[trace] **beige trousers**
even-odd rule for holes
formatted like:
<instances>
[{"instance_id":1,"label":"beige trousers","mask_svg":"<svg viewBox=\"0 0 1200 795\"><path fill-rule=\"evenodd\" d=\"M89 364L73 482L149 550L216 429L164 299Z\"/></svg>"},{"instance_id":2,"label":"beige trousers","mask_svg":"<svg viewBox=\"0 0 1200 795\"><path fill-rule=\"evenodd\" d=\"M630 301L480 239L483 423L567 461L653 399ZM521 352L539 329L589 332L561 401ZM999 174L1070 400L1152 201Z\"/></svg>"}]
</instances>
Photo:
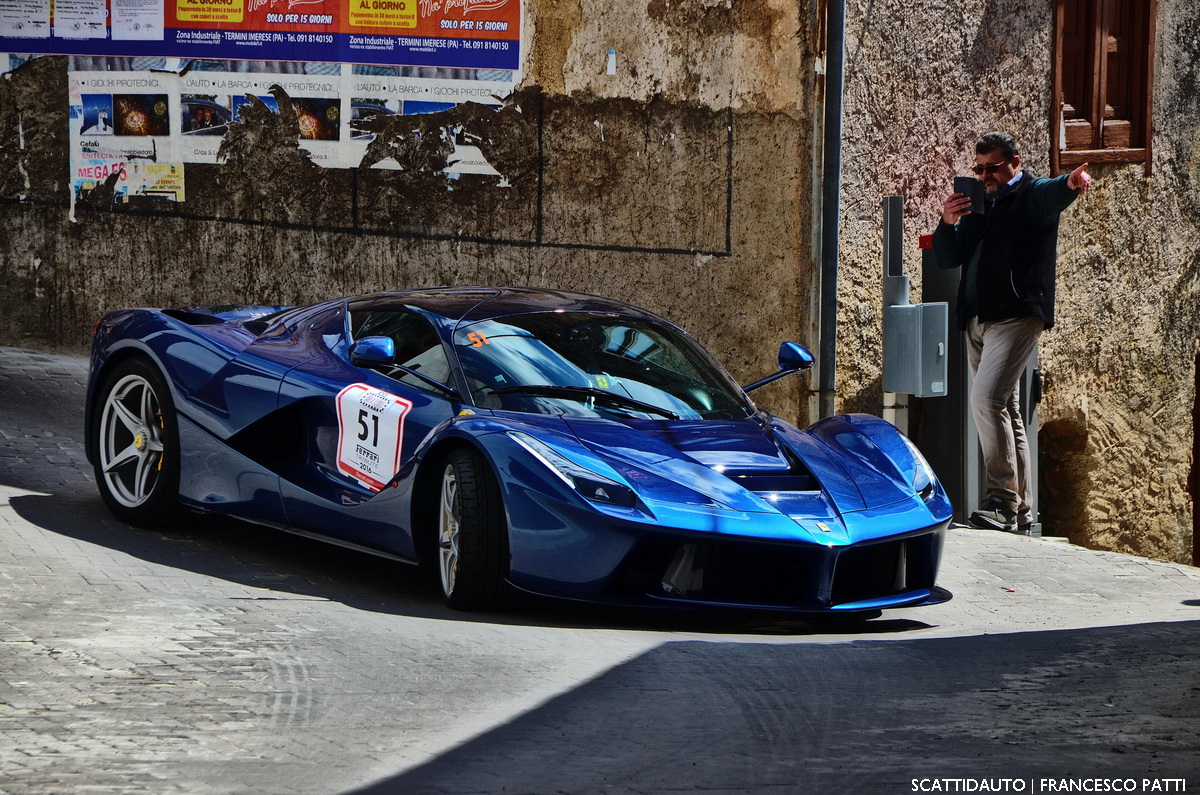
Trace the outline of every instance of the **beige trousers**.
<instances>
[{"instance_id":1,"label":"beige trousers","mask_svg":"<svg viewBox=\"0 0 1200 795\"><path fill-rule=\"evenodd\" d=\"M1032 488L1028 441L1019 408L1019 382L1030 356L1037 346L1044 324L1040 318L1032 317L980 322L974 316L968 323L966 334L969 364L974 378L970 396L970 405L980 441L986 473L986 500L996 496L1015 512L1018 524L1032 523Z\"/></svg>"}]
</instances>

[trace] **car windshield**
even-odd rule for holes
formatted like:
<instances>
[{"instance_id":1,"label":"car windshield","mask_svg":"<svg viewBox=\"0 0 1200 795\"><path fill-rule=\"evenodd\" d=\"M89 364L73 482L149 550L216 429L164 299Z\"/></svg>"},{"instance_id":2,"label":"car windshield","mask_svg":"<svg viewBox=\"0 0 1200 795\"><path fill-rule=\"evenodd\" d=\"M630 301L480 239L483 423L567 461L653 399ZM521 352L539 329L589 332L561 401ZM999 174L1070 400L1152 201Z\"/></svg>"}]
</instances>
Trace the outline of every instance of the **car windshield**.
<instances>
[{"instance_id":1,"label":"car windshield","mask_svg":"<svg viewBox=\"0 0 1200 795\"><path fill-rule=\"evenodd\" d=\"M476 406L535 413L581 416L620 416L650 419L695 419L744 418L753 412L738 386L705 350L685 334L668 325L636 317L560 312L547 312L511 316L462 326L455 332L454 343Z\"/></svg>"}]
</instances>

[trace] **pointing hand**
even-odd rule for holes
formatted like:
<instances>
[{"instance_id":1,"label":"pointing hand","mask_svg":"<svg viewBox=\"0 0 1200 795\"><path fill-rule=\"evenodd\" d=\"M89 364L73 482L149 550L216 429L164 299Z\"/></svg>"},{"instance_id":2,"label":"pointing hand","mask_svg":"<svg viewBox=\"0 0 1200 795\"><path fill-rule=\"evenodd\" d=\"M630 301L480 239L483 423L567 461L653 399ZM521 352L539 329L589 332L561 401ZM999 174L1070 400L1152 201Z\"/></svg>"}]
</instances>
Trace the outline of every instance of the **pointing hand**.
<instances>
[{"instance_id":1,"label":"pointing hand","mask_svg":"<svg viewBox=\"0 0 1200 795\"><path fill-rule=\"evenodd\" d=\"M1092 184L1092 178L1087 172L1088 163L1083 163L1070 173L1067 180L1068 186L1073 189L1078 190L1080 194L1086 193Z\"/></svg>"}]
</instances>

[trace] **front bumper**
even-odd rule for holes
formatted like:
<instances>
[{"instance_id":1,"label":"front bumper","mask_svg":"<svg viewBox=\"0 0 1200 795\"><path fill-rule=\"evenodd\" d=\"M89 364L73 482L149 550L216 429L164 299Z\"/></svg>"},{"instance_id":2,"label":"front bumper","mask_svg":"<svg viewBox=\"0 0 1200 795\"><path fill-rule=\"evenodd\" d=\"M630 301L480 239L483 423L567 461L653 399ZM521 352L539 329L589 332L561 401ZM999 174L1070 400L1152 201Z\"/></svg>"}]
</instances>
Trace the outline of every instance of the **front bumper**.
<instances>
[{"instance_id":1,"label":"front bumper","mask_svg":"<svg viewBox=\"0 0 1200 795\"><path fill-rule=\"evenodd\" d=\"M519 589L538 594L594 602L702 608L712 607L821 613L849 613L941 603L951 597L935 583L949 519L908 529L893 527L879 537L814 544L803 532L781 539L777 525L792 522L785 517L738 515L736 533L725 532L718 517L706 528L648 525L569 506L542 496L535 509L523 512L510 511L511 583ZM760 537L745 534L746 524L756 524L755 518L772 527ZM538 516L532 525L514 518Z\"/></svg>"},{"instance_id":2,"label":"front bumper","mask_svg":"<svg viewBox=\"0 0 1200 795\"><path fill-rule=\"evenodd\" d=\"M622 585L654 601L696 606L728 607L805 612L853 612L938 603L949 599L949 593L936 587L935 582L944 536L945 524L899 536L841 547L737 541L719 539L659 545L653 553L647 545L640 550L640 560L625 569ZM664 566L667 552L672 555Z\"/></svg>"}]
</instances>

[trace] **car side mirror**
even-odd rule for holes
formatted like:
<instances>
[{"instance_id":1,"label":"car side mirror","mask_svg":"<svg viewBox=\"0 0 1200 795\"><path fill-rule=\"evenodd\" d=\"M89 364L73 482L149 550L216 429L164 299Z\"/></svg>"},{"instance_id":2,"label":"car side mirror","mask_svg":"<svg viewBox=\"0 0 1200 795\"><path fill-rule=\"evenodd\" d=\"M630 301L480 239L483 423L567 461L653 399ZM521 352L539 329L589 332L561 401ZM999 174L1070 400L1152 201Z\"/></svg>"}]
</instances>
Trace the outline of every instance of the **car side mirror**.
<instances>
[{"instance_id":1,"label":"car side mirror","mask_svg":"<svg viewBox=\"0 0 1200 795\"><path fill-rule=\"evenodd\" d=\"M384 336L374 336L361 338L352 344L349 351L349 357L351 364L361 367L367 367L392 364L395 356L395 344L392 338Z\"/></svg>"},{"instance_id":2,"label":"car side mirror","mask_svg":"<svg viewBox=\"0 0 1200 795\"><path fill-rule=\"evenodd\" d=\"M392 338L384 336L363 337L355 342L349 348L349 360L352 365L365 368L386 367L390 370L384 374L395 378L397 372L403 372L431 386L452 399L461 401L462 397L456 389L421 373L414 369L395 362L395 344Z\"/></svg>"},{"instance_id":3,"label":"car side mirror","mask_svg":"<svg viewBox=\"0 0 1200 795\"><path fill-rule=\"evenodd\" d=\"M805 347L797 343L791 342L785 342L780 345L778 356L778 366L781 371L788 372L800 372L810 369L815 361L813 354Z\"/></svg>"},{"instance_id":4,"label":"car side mirror","mask_svg":"<svg viewBox=\"0 0 1200 795\"><path fill-rule=\"evenodd\" d=\"M779 372L743 387L743 392L749 392L792 373L802 372L811 368L815 361L815 357L806 347L794 342L785 342L780 345L778 356L778 362Z\"/></svg>"}]
</instances>

